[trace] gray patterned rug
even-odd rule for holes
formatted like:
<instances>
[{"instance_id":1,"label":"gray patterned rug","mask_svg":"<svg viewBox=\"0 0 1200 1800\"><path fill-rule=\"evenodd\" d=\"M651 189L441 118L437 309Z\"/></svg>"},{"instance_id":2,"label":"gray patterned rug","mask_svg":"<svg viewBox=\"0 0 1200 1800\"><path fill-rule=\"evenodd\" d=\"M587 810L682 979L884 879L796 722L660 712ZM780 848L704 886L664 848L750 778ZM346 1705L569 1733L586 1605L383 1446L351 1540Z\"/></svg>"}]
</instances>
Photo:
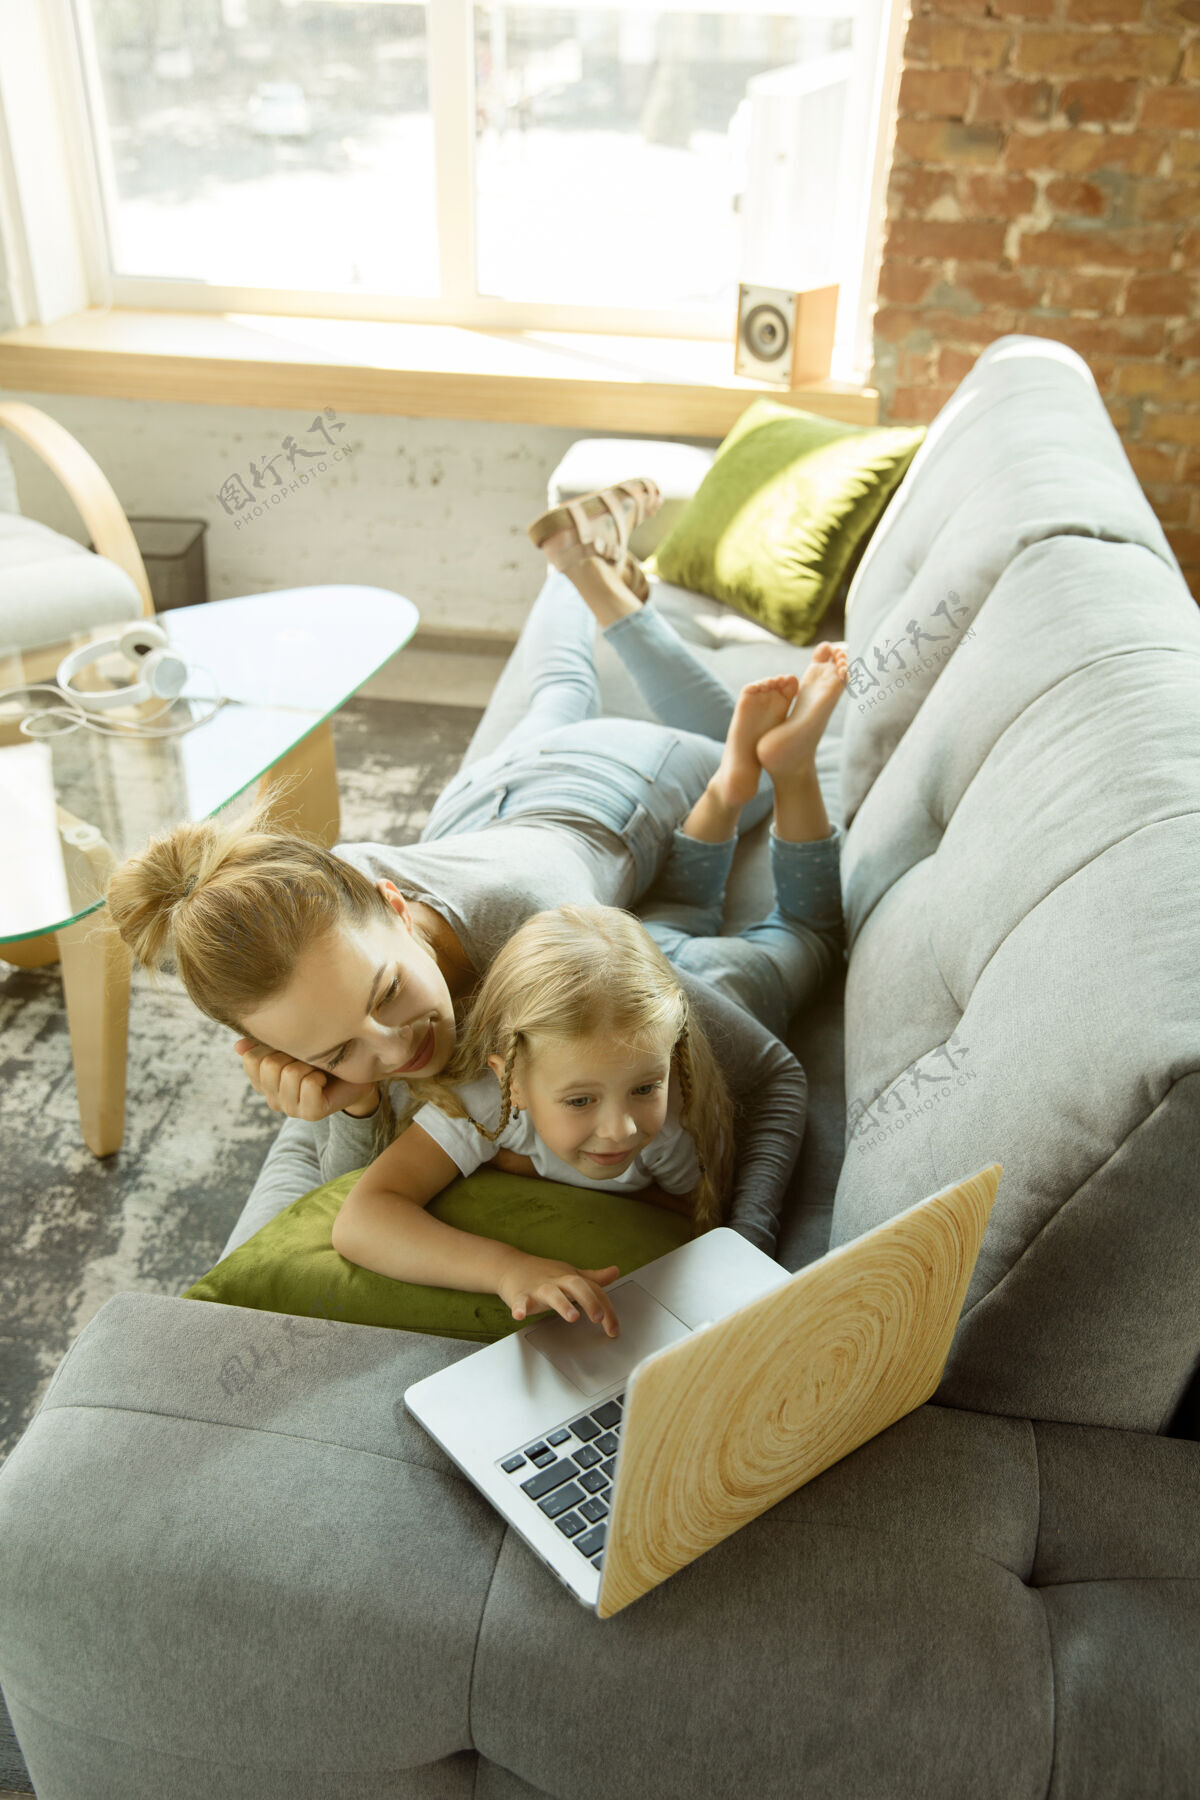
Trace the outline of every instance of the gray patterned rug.
<instances>
[{"instance_id":1,"label":"gray patterned rug","mask_svg":"<svg viewBox=\"0 0 1200 1800\"><path fill-rule=\"evenodd\" d=\"M81 1143L59 970L21 971L0 962L0 1151L4 1175L0 1191L0 1460L20 1438L70 1343L113 1293L132 1290L177 1294L215 1264L280 1124L245 1081L229 1032L197 1013L177 983L134 975L129 1034L126 1138L119 1154L97 1162ZM474 709L358 698L334 718L344 840L413 841L437 795L455 771L481 715ZM33 1791L0 1705L0 1790Z\"/></svg>"}]
</instances>

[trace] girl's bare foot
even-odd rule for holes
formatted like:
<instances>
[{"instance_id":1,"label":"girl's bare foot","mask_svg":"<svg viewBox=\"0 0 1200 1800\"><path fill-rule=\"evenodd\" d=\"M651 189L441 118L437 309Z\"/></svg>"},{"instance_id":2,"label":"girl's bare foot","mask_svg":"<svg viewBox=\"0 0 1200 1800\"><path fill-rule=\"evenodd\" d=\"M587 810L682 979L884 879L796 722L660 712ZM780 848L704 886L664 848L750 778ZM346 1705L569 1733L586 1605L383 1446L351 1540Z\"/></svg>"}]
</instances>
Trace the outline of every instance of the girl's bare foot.
<instances>
[{"instance_id":1,"label":"girl's bare foot","mask_svg":"<svg viewBox=\"0 0 1200 1800\"><path fill-rule=\"evenodd\" d=\"M844 643L823 642L815 647L809 667L799 681L794 706L789 716L760 737L757 747L757 760L777 784L787 776L812 765L817 745L848 679L848 663Z\"/></svg>"},{"instance_id":2,"label":"girl's bare foot","mask_svg":"<svg viewBox=\"0 0 1200 1800\"><path fill-rule=\"evenodd\" d=\"M757 792L761 774L758 746L763 737L782 724L801 684L796 674L783 674L747 684L740 691L728 731L720 765L711 785L722 804L731 810L743 807Z\"/></svg>"}]
</instances>

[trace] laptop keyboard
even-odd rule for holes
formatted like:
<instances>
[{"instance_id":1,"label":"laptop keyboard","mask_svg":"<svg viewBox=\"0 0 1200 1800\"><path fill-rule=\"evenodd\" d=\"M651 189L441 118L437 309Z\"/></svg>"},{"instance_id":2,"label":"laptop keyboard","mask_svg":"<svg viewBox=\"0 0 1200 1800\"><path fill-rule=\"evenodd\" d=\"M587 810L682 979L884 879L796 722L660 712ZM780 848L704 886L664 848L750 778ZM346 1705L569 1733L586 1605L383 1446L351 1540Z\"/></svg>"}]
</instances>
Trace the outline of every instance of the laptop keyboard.
<instances>
[{"instance_id":1,"label":"laptop keyboard","mask_svg":"<svg viewBox=\"0 0 1200 1800\"><path fill-rule=\"evenodd\" d=\"M598 1570L602 1567L624 1403L623 1392L497 1460L501 1469L556 1526Z\"/></svg>"}]
</instances>

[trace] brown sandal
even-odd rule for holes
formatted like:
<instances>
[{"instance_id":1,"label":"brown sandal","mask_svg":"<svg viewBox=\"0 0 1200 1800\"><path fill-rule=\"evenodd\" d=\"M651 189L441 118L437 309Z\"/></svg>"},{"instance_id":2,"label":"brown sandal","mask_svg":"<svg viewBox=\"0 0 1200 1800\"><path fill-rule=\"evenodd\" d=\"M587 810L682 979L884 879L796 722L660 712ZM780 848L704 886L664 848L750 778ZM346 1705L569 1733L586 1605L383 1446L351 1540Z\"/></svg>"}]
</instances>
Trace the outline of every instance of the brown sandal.
<instances>
[{"instance_id":1,"label":"brown sandal","mask_svg":"<svg viewBox=\"0 0 1200 1800\"><path fill-rule=\"evenodd\" d=\"M568 502L541 515L527 528L535 547L543 550L551 538L568 531L574 535L558 552L544 551L554 566L564 572L589 557L598 557L616 566L639 598L644 598L637 584L646 580L627 546L633 529L656 511L661 503L661 492L651 479L639 476ZM638 580L632 578L625 564L632 563Z\"/></svg>"},{"instance_id":2,"label":"brown sandal","mask_svg":"<svg viewBox=\"0 0 1200 1800\"><path fill-rule=\"evenodd\" d=\"M623 563L619 566L618 574L639 601L646 602L650 597L650 584L641 564L632 553L627 553Z\"/></svg>"}]
</instances>

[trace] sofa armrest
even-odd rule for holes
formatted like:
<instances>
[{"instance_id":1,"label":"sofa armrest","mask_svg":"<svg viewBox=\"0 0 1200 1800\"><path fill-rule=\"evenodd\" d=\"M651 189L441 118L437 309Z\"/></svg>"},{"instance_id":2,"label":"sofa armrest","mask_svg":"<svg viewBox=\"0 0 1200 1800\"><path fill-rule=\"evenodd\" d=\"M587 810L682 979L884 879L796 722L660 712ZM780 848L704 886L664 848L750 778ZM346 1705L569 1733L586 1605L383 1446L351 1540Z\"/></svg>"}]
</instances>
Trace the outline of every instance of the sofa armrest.
<instances>
[{"instance_id":1,"label":"sofa armrest","mask_svg":"<svg viewBox=\"0 0 1200 1800\"><path fill-rule=\"evenodd\" d=\"M648 558L675 523L715 459L715 450L670 440L614 438L584 438L572 444L548 480L548 505L553 506L636 475L647 475L657 483L663 497L659 511L635 530L630 541L632 553L640 559Z\"/></svg>"},{"instance_id":2,"label":"sofa armrest","mask_svg":"<svg viewBox=\"0 0 1200 1800\"><path fill-rule=\"evenodd\" d=\"M204 1772L206 1793L262 1793L347 1793L324 1780L333 1744L398 1771L439 1761L471 1747L467 1704L477 1634L505 1524L404 1409L405 1387L478 1347L428 1336L128 1291L111 1297L76 1339L0 1478L0 1682L37 1791L65 1795L192 1793L183 1771Z\"/></svg>"}]
</instances>

